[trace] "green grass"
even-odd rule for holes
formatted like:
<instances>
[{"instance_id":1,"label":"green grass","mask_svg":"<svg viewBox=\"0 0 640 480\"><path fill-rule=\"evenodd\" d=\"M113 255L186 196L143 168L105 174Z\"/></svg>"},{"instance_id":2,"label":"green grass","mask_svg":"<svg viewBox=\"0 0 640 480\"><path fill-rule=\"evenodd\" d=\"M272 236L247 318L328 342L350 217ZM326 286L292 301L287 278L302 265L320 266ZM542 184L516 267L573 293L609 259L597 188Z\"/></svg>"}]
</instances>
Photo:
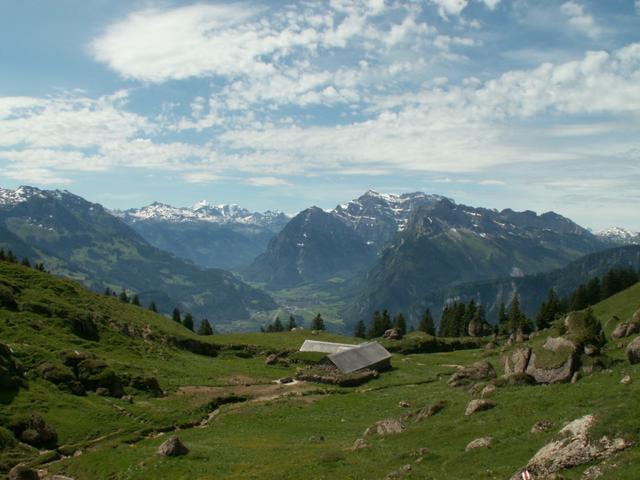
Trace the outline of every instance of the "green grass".
<instances>
[{"instance_id":1,"label":"green grass","mask_svg":"<svg viewBox=\"0 0 640 480\"><path fill-rule=\"evenodd\" d=\"M170 347L160 340L165 335L203 340L163 316L90 293L75 284L17 266L0 265L0 282L17 290L17 301L43 304L64 316L0 309L0 342L10 344L16 358L28 369L29 388L13 392L0 392L0 427L8 425L10 419L38 411L59 432L60 444L70 446L64 451L83 450L84 454L45 465L51 473L63 473L78 479L336 479L383 478L406 463L413 466L407 478L434 479L507 479L528 461L568 421L593 412L599 419L594 435L624 436L639 444L640 428L636 402L640 395L640 366L629 366L616 342L609 341L605 349L612 358L611 368L586 377L574 384L499 387L492 398L497 407L466 418L463 411L473 396L469 390L447 386L447 379L457 366L488 359L502 374L501 350L468 349L449 352L393 355L391 370L360 387L307 386L311 390L273 385L274 379L294 374L297 366L265 366L265 355L272 351L294 351L307 338L350 343L358 340L328 333L221 334L204 339L224 348L217 357L209 357ZM135 391L133 405L119 399L95 396L77 397L63 392L34 373L40 362L59 362L59 352L70 348L93 353L119 373L154 375L168 395L160 399ZM351 452L350 447L374 421L396 417L442 400L446 406L440 413L419 423L407 422L404 433L382 438L368 438L369 448ZM154 452L170 433L158 436L151 433L206 418L216 397L232 394L249 396L249 401L223 405L205 428L184 428L178 434L191 451L182 458L159 458ZM593 310L602 321L614 314L627 321L640 303L640 284L596 306ZM100 341L85 340L72 333L64 315L89 311L99 319ZM616 468L604 478L636 480L640 449L637 445L616 458ZM0 470L20 460L35 462L42 458L33 449L13 445L0 451ZM111 326L115 321L139 330L148 325L153 335L150 339L125 336ZM489 435L496 439L490 448L465 453L465 447L472 439ZM543 434L530 434L531 425L542 419L552 420L556 427ZM565 478L579 479L584 466L563 473ZM416 451L422 447L429 450L421 463L416 463ZM530 343L539 346L551 332L544 332ZM625 374L635 379L631 385L619 384ZM399 401L409 402L411 408L400 408Z\"/></svg>"}]
</instances>

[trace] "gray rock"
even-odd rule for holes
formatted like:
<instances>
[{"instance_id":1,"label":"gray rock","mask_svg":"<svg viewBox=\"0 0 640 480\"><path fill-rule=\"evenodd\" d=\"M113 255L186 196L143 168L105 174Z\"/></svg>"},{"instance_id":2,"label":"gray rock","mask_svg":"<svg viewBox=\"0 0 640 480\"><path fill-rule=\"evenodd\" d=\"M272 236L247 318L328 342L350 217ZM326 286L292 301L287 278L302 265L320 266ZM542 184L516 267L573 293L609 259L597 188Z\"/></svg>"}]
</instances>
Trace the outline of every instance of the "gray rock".
<instances>
[{"instance_id":1,"label":"gray rock","mask_svg":"<svg viewBox=\"0 0 640 480\"><path fill-rule=\"evenodd\" d=\"M625 336L628 337L639 332L640 332L640 323L638 322L633 322L628 325Z\"/></svg>"},{"instance_id":2,"label":"gray rock","mask_svg":"<svg viewBox=\"0 0 640 480\"><path fill-rule=\"evenodd\" d=\"M623 377L620 382L621 384L628 385L632 383L632 378L628 375L627 375Z\"/></svg>"},{"instance_id":3,"label":"gray rock","mask_svg":"<svg viewBox=\"0 0 640 480\"><path fill-rule=\"evenodd\" d=\"M576 344L570 340L563 337L548 337L543 347L544 349L558 353L561 350L569 350L574 353L576 352L577 348Z\"/></svg>"},{"instance_id":4,"label":"gray rock","mask_svg":"<svg viewBox=\"0 0 640 480\"><path fill-rule=\"evenodd\" d=\"M580 372L576 371L577 372L574 372L572 377L571 379L571 383L574 384L578 382L580 380L581 376Z\"/></svg>"},{"instance_id":5,"label":"gray rock","mask_svg":"<svg viewBox=\"0 0 640 480\"><path fill-rule=\"evenodd\" d=\"M13 467L9 473L8 480L38 480L39 477L36 471L26 466L22 465L18 465Z\"/></svg>"},{"instance_id":6,"label":"gray rock","mask_svg":"<svg viewBox=\"0 0 640 480\"><path fill-rule=\"evenodd\" d=\"M533 478L550 478L555 474L565 469L607 458L614 454L627 448L632 444L628 441L619 437L612 440L605 436L598 440L592 440L589 435L595 422L595 417L590 414L568 423L558 434L558 439L551 442L540 449L528 463L525 468ZM511 480L520 480L522 469L513 476Z\"/></svg>"},{"instance_id":7,"label":"gray rock","mask_svg":"<svg viewBox=\"0 0 640 480\"><path fill-rule=\"evenodd\" d=\"M466 385L478 381L496 378L496 373L492 364L486 361L480 361L464 367L452 375L448 381L448 385L454 387Z\"/></svg>"},{"instance_id":8,"label":"gray rock","mask_svg":"<svg viewBox=\"0 0 640 480\"><path fill-rule=\"evenodd\" d=\"M161 456L182 456L187 454L189 450L180 440L177 436L173 436L158 447L157 454Z\"/></svg>"},{"instance_id":9,"label":"gray rock","mask_svg":"<svg viewBox=\"0 0 640 480\"><path fill-rule=\"evenodd\" d=\"M584 347L584 351L585 355L590 356L594 356L599 354L600 353L600 349L596 346L592 345L589 344Z\"/></svg>"},{"instance_id":10,"label":"gray rock","mask_svg":"<svg viewBox=\"0 0 640 480\"><path fill-rule=\"evenodd\" d=\"M619 339L623 338L627 336L627 330L629 326L629 324L625 322L623 322L618 325L613 331L611 335L612 339Z\"/></svg>"},{"instance_id":11,"label":"gray rock","mask_svg":"<svg viewBox=\"0 0 640 480\"><path fill-rule=\"evenodd\" d=\"M495 407L495 403L491 401L483 399L474 399L469 402L465 410L465 416L469 416L481 411L485 411L491 409Z\"/></svg>"},{"instance_id":12,"label":"gray rock","mask_svg":"<svg viewBox=\"0 0 640 480\"><path fill-rule=\"evenodd\" d=\"M404 401L400 401L398 404L399 407L404 408L409 408L410 406L410 404L408 402Z\"/></svg>"},{"instance_id":13,"label":"gray rock","mask_svg":"<svg viewBox=\"0 0 640 480\"><path fill-rule=\"evenodd\" d=\"M491 396L495 393L496 389L495 385L491 384L485 386L480 394L481 398L486 398Z\"/></svg>"},{"instance_id":14,"label":"gray rock","mask_svg":"<svg viewBox=\"0 0 640 480\"><path fill-rule=\"evenodd\" d=\"M393 419L387 419L378 422L367 428L364 433L364 436L376 435L380 436L384 436L388 435L401 433L405 430L405 426L399 420Z\"/></svg>"},{"instance_id":15,"label":"gray rock","mask_svg":"<svg viewBox=\"0 0 640 480\"><path fill-rule=\"evenodd\" d=\"M278 363L278 356L275 354L271 354L266 358L265 363L267 365L274 365Z\"/></svg>"},{"instance_id":16,"label":"gray rock","mask_svg":"<svg viewBox=\"0 0 640 480\"><path fill-rule=\"evenodd\" d=\"M383 335L384 338L392 340L398 340L402 338L402 336L399 329L395 328L391 328L391 329L386 330Z\"/></svg>"},{"instance_id":17,"label":"gray rock","mask_svg":"<svg viewBox=\"0 0 640 480\"><path fill-rule=\"evenodd\" d=\"M491 446L493 442L493 438L488 436L489 437L484 437L478 438L468 443L465 449L465 453L475 449L482 448L487 448Z\"/></svg>"},{"instance_id":18,"label":"gray rock","mask_svg":"<svg viewBox=\"0 0 640 480\"><path fill-rule=\"evenodd\" d=\"M527 347L519 348L513 351L510 357L503 357L504 373L506 376L516 374L521 374L525 372L530 358L531 353L531 349Z\"/></svg>"},{"instance_id":19,"label":"gray rock","mask_svg":"<svg viewBox=\"0 0 640 480\"><path fill-rule=\"evenodd\" d=\"M527 368L526 373L534 378L537 383L547 384L568 382L571 379L574 371L575 361L574 363L573 355L569 355L567 359L557 368L544 368L537 366L536 362L537 360L536 353L533 351Z\"/></svg>"},{"instance_id":20,"label":"gray rock","mask_svg":"<svg viewBox=\"0 0 640 480\"><path fill-rule=\"evenodd\" d=\"M640 336L637 337L627 346L626 353L628 360L631 364L635 364L640 363Z\"/></svg>"}]
</instances>

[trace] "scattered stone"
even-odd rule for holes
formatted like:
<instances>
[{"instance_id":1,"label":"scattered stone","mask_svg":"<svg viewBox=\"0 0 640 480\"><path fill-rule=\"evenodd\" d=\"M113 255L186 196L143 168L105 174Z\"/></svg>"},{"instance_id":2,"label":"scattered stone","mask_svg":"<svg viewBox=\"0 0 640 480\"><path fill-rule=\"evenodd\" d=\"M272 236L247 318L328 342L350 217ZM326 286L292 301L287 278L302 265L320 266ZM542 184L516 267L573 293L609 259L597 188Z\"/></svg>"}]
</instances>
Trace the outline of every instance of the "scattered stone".
<instances>
[{"instance_id":1,"label":"scattered stone","mask_svg":"<svg viewBox=\"0 0 640 480\"><path fill-rule=\"evenodd\" d=\"M402 422L394 419L387 419L378 422L367 428L364 433L364 436L376 435L383 436L401 433L406 429Z\"/></svg>"},{"instance_id":2,"label":"scattered stone","mask_svg":"<svg viewBox=\"0 0 640 480\"><path fill-rule=\"evenodd\" d=\"M466 385L480 381L496 378L496 373L492 364L487 361L480 361L464 367L451 376L448 382L448 386L456 387Z\"/></svg>"},{"instance_id":3,"label":"scattered stone","mask_svg":"<svg viewBox=\"0 0 640 480\"><path fill-rule=\"evenodd\" d=\"M189 450L180 440L177 436L173 436L158 447L157 454L161 456L182 456L187 454Z\"/></svg>"},{"instance_id":4,"label":"scattered stone","mask_svg":"<svg viewBox=\"0 0 640 480\"><path fill-rule=\"evenodd\" d=\"M481 411L489 410L495 407L495 403L491 401L483 399L475 399L470 401L466 408L465 412L465 416L469 416Z\"/></svg>"},{"instance_id":5,"label":"scattered stone","mask_svg":"<svg viewBox=\"0 0 640 480\"><path fill-rule=\"evenodd\" d=\"M280 379L279 378L278 383L283 384L288 384L293 382L294 381L293 377L284 377Z\"/></svg>"},{"instance_id":6,"label":"scattered stone","mask_svg":"<svg viewBox=\"0 0 640 480\"><path fill-rule=\"evenodd\" d=\"M628 325L627 329L624 336L628 337L639 332L640 332L640 322L636 322L634 321Z\"/></svg>"},{"instance_id":7,"label":"scattered stone","mask_svg":"<svg viewBox=\"0 0 640 480\"><path fill-rule=\"evenodd\" d=\"M504 357L503 360L504 368L504 372L505 376L516 374L521 374L525 372L530 358L531 353L531 349L527 347L519 348L513 351L510 357Z\"/></svg>"},{"instance_id":8,"label":"scattered stone","mask_svg":"<svg viewBox=\"0 0 640 480\"><path fill-rule=\"evenodd\" d=\"M401 471L406 472L410 471L412 470L412 466L410 464L406 464L401 467L400 468Z\"/></svg>"},{"instance_id":9,"label":"scattered stone","mask_svg":"<svg viewBox=\"0 0 640 480\"><path fill-rule=\"evenodd\" d=\"M597 480L597 479L602 477L603 473L599 465L593 465L585 470L581 476L581 480Z\"/></svg>"},{"instance_id":10,"label":"scattered stone","mask_svg":"<svg viewBox=\"0 0 640 480\"><path fill-rule=\"evenodd\" d=\"M515 338L515 342L518 343L523 343L527 341L528 341L529 337L528 335L522 333L518 333Z\"/></svg>"},{"instance_id":11,"label":"scattered stone","mask_svg":"<svg viewBox=\"0 0 640 480\"><path fill-rule=\"evenodd\" d=\"M493 342L490 342L485 345L485 350L492 350L497 348L498 346L497 344Z\"/></svg>"},{"instance_id":12,"label":"scattered stone","mask_svg":"<svg viewBox=\"0 0 640 480\"><path fill-rule=\"evenodd\" d=\"M581 370L584 375L591 375L595 371L593 365L585 365L583 366L582 366Z\"/></svg>"},{"instance_id":13,"label":"scattered stone","mask_svg":"<svg viewBox=\"0 0 640 480\"><path fill-rule=\"evenodd\" d=\"M640 336L637 337L627 346L626 353L628 360L631 364L635 364L640 363Z\"/></svg>"},{"instance_id":14,"label":"scattered stone","mask_svg":"<svg viewBox=\"0 0 640 480\"><path fill-rule=\"evenodd\" d=\"M409 408L410 406L410 404L408 402L404 401L400 401L398 405L399 407L404 408Z\"/></svg>"},{"instance_id":15,"label":"scattered stone","mask_svg":"<svg viewBox=\"0 0 640 480\"><path fill-rule=\"evenodd\" d=\"M63 475L53 475L51 478L51 480L75 480L74 478Z\"/></svg>"},{"instance_id":16,"label":"scattered stone","mask_svg":"<svg viewBox=\"0 0 640 480\"><path fill-rule=\"evenodd\" d=\"M622 438L610 439L605 435L599 440L592 440L589 434L595 423L595 416L587 415L569 423L559 431L558 438L541 448L528 463L525 468L533 478L551 478L555 474L565 469L604 459L629 447L632 443ZM521 480L522 469L513 476L511 480Z\"/></svg>"},{"instance_id":17,"label":"scattered stone","mask_svg":"<svg viewBox=\"0 0 640 480\"><path fill-rule=\"evenodd\" d=\"M495 393L496 389L496 386L492 384L487 384L483 389L480 394L481 398L486 398L491 396Z\"/></svg>"},{"instance_id":18,"label":"scattered stone","mask_svg":"<svg viewBox=\"0 0 640 480\"><path fill-rule=\"evenodd\" d=\"M616 348L621 349L625 348L624 347L624 343L623 342L619 342L616 344Z\"/></svg>"},{"instance_id":19,"label":"scattered stone","mask_svg":"<svg viewBox=\"0 0 640 480\"><path fill-rule=\"evenodd\" d=\"M553 422L552 422L548 420L542 420L537 422L533 425L531 429L531 433L541 433L545 432L549 430L554 426Z\"/></svg>"},{"instance_id":20,"label":"scattered stone","mask_svg":"<svg viewBox=\"0 0 640 480\"><path fill-rule=\"evenodd\" d=\"M368 448L369 445L364 438L357 438L351 448L354 451L366 448Z\"/></svg>"},{"instance_id":21,"label":"scattered stone","mask_svg":"<svg viewBox=\"0 0 640 480\"><path fill-rule=\"evenodd\" d=\"M469 442L465 449L465 452L468 452L474 449L482 448L486 448L490 447L493 442L493 437L481 437Z\"/></svg>"},{"instance_id":22,"label":"scattered stone","mask_svg":"<svg viewBox=\"0 0 640 480\"><path fill-rule=\"evenodd\" d=\"M415 422L419 422L426 418L432 417L438 413L445 408L446 404L444 401L438 401L428 406L426 406L418 410L415 414Z\"/></svg>"},{"instance_id":23,"label":"scattered stone","mask_svg":"<svg viewBox=\"0 0 640 480\"><path fill-rule=\"evenodd\" d=\"M581 377L580 372L576 371L577 372L574 372L572 377L571 379L571 383L573 384L577 383L580 379Z\"/></svg>"},{"instance_id":24,"label":"scattered stone","mask_svg":"<svg viewBox=\"0 0 640 480\"><path fill-rule=\"evenodd\" d=\"M628 385L632 383L632 378L628 375L627 375L623 377L620 382L621 384Z\"/></svg>"},{"instance_id":25,"label":"scattered stone","mask_svg":"<svg viewBox=\"0 0 640 480\"><path fill-rule=\"evenodd\" d=\"M39 480L39 477L36 471L24 465L17 465L11 469L8 476L9 480Z\"/></svg>"},{"instance_id":26,"label":"scattered stone","mask_svg":"<svg viewBox=\"0 0 640 480\"><path fill-rule=\"evenodd\" d=\"M314 435L309 438L309 442L314 443L319 443L324 442L325 439L323 435L319 434L321 435Z\"/></svg>"},{"instance_id":27,"label":"scattered stone","mask_svg":"<svg viewBox=\"0 0 640 480\"><path fill-rule=\"evenodd\" d=\"M596 346L592 345L587 345L584 347L584 351L585 355L590 356L594 356L599 354L600 353L600 349Z\"/></svg>"},{"instance_id":28,"label":"scattered stone","mask_svg":"<svg viewBox=\"0 0 640 480\"><path fill-rule=\"evenodd\" d=\"M130 404L133 404L133 396L131 395L125 395L120 399L123 401Z\"/></svg>"},{"instance_id":29,"label":"scattered stone","mask_svg":"<svg viewBox=\"0 0 640 480\"><path fill-rule=\"evenodd\" d=\"M278 356L275 354L271 354L266 358L265 363L267 365L274 365L278 363Z\"/></svg>"},{"instance_id":30,"label":"scattered stone","mask_svg":"<svg viewBox=\"0 0 640 480\"><path fill-rule=\"evenodd\" d=\"M108 388L102 387L98 387L95 392L97 396L103 396L105 397L110 395L110 392Z\"/></svg>"}]
</instances>

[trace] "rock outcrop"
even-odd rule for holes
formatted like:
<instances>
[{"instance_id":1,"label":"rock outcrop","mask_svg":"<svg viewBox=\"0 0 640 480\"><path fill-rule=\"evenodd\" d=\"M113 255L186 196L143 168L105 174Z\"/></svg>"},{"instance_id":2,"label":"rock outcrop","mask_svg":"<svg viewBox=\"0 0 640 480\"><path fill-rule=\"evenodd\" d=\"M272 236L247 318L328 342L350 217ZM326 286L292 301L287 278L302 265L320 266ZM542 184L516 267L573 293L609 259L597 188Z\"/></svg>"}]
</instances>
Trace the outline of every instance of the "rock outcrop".
<instances>
[{"instance_id":1,"label":"rock outcrop","mask_svg":"<svg viewBox=\"0 0 640 480\"><path fill-rule=\"evenodd\" d=\"M467 406L465 410L465 416L470 416L476 413L481 411L485 411L491 409L495 407L495 403L491 401L483 399L475 399L470 401Z\"/></svg>"},{"instance_id":2,"label":"rock outcrop","mask_svg":"<svg viewBox=\"0 0 640 480\"><path fill-rule=\"evenodd\" d=\"M16 437L26 444L39 448L44 447L52 447L56 445L58 436L54 428L47 424L43 418L39 413L33 412L28 418L19 420L10 426Z\"/></svg>"},{"instance_id":3,"label":"rock outcrop","mask_svg":"<svg viewBox=\"0 0 640 480\"><path fill-rule=\"evenodd\" d=\"M510 356L506 356L503 358L504 372L505 376L525 373L531 354L531 349L527 347L518 348L513 351Z\"/></svg>"},{"instance_id":4,"label":"rock outcrop","mask_svg":"<svg viewBox=\"0 0 640 480\"><path fill-rule=\"evenodd\" d=\"M465 453L475 449L483 448L487 448L491 446L493 442L493 438L489 436L485 437L481 437L469 442L465 449Z\"/></svg>"},{"instance_id":5,"label":"rock outcrop","mask_svg":"<svg viewBox=\"0 0 640 480\"><path fill-rule=\"evenodd\" d=\"M635 364L640 363L640 336L637 337L627 346L626 353L628 360L631 364Z\"/></svg>"},{"instance_id":6,"label":"rock outcrop","mask_svg":"<svg viewBox=\"0 0 640 480\"><path fill-rule=\"evenodd\" d=\"M592 415L587 415L571 422L559 431L558 438L541 448L528 463L525 468L516 473L511 480L521 480L523 470L528 471L532 478L547 478L565 469L604 459L627 448L632 444L626 440L621 438L611 439L605 436L597 440L592 440L589 435L597 419Z\"/></svg>"},{"instance_id":7,"label":"rock outcrop","mask_svg":"<svg viewBox=\"0 0 640 480\"><path fill-rule=\"evenodd\" d=\"M13 467L9 473L8 480L39 480L39 476L36 471L24 465L18 465Z\"/></svg>"},{"instance_id":8,"label":"rock outcrop","mask_svg":"<svg viewBox=\"0 0 640 480\"><path fill-rule=\"evenodd\" d=\"M364 433L364 436L376 435L380 436L384 436L394 434L402 433L405 428L404 424L398 420L394 419L387 419L378 422L367 428Z\"/></svg>"}]
</instances>

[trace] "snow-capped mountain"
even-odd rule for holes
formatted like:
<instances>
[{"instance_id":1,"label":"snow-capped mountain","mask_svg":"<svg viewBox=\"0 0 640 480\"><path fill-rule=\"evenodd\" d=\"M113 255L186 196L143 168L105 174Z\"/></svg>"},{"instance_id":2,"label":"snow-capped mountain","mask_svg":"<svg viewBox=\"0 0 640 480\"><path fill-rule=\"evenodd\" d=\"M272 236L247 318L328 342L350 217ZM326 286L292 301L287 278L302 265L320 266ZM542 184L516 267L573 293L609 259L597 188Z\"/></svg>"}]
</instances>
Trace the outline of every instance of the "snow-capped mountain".
<instances>
[{"instance_id":1,"label":"snow-capped mountain","mask_svg":"<svg viewBox=\"0 0 640 480\"><path fill-rule=\"evenodd\" d=\"M426 194L422 192L416 192L397 195L380 193L370 190L360 197L342 205L338 205L331 213L345 222L361 235L367 243L380 249L400 231L404 230L413 212L420 206L430 206L446 198L439 195Z\"/></svg>"},{"instance_id":2,"label":"snow-capped mountain","mask_svg":"<svg viewBox=\"0 0 640 480\"><path fill-rule=\"evenodd\" d=\"M130 222L154 220L177 223L192 222L227 223L236 223L250 225L257 225L278 230L289 220L288 216L280 211L253 212L234 204L213 205L206 201L199 201L192 207L176 207L162 203L156 202L141 208L112 212L117 216Z\"/></svg>"},{"instance_id":3,"label":"snow-capped mountain","mask_svg":"<svg viewBox=\"0 0 640 480\"><path fill-rule=\"evenodd\" d=\"M29 186L21 186L14 190L0 188L0 206L9 207L23 203L33 198L55 198L60 199L64 197L78 197L66 190L42 190L38 188Z\"/></svg>"},{"instance_id":4,"label":"snow-capped mountain","mask_svg":"<svg viewBox=\"0 0 640 480\"><path fill-rule=\"evenodd\" d=\"M190 260L199 265L218 268L233 268L247 265L256 257L264 251L268 243L289 221L289 217L281 211L252 212L237 205L213 205L206 201L201 201L190 207L177 207L157 202L141 208L113 212L155 247L168 251L179 257Z\"/></svg>"},{"instance_id":5,"label":"snow-capped mountain","mask_svg":"<svg viewBox=\"0 0 640 480\"><path fill-rule=\"evenodd\" d=\"M608 229L596 232L596 235L603 240L618 245L623 245L640 244L640 233L617 227L613 227Z\"/></svg>"}]
</instances>

